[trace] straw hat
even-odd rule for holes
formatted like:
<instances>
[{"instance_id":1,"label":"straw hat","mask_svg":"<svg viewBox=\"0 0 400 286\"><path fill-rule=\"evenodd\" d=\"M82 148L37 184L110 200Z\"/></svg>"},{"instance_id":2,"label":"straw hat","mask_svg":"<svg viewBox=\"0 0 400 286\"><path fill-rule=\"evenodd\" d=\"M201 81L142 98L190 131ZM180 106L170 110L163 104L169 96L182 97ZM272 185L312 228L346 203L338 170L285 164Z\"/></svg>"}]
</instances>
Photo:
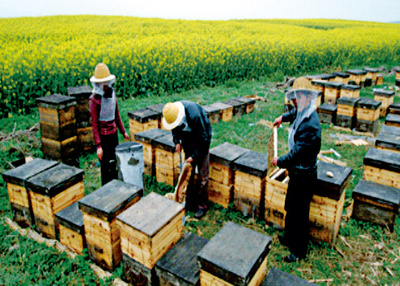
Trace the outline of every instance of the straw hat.
<instances>
[{"instance_id":1,"label":"straw hat","mask_svg":"<svg viewBox=\"0 0 400 286\"><path fill-rule=\"evenodd\" d=\"M170 102L165 105L163 109L163 114L162 123L165 129L170 130L174 129L175 128L180 125L185 114L185 110L183 104L179 101L172 103Z\"/></svg>"},{"instance_id":2,"label":"straw hat","mask_svg":"<svg viewBox=\"0 0 400 286\"><path fill-rule=\"evenodd\" d=\"M112 80L115 80L115 75L111 75L108 67L104 63L100 63L96 66L95 70L95 74L90 79L91 82L96 83L101 83L108 82Z\"/></svg>"},{"instance_id":3,"label":"straw hat","mask_svg":"<svg viewBox=\"0 0 400 286\"><path fill-rule=\"evenodd\" d=\"M285 95L288 100L291 100L295 98L295 96L296 92L300 92L305 95L313 94L311 82L305 77L298 77L293 84L292 90L288 91Z\"/></svg>"}]
</instances>

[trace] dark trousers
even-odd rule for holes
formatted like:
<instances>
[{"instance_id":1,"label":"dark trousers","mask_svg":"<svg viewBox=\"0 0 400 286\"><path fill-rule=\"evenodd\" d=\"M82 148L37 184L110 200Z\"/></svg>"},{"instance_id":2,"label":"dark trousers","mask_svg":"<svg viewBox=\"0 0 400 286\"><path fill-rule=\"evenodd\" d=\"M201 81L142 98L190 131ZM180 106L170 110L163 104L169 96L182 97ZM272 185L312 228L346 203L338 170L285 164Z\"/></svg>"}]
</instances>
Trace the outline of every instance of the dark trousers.
<instances>
[{"instance_id":1,"label":"dark trousers","mask_svg":"<svg viewBox=\"0 0 400 286\"><path fill-rule=\"evenodd\" d=\"M290 179L285 204L285 209L287 213L285 219L285 233L284 238L291 252L299 258L305 258L307 252L309 240L309 217L310 205L317 179L317 175L313 171L312 175L308 173L304 174L289 174Z\"/></svg>"},{"instance_id":2,"label":"dark trousers","mask_svg":"<svg viewBox=\"0 0 400 286\"><path fill-rule=\"evenodd\" d=\"M209 175L209 152L202 158L199 158L198 162L192 162L193 170L189 182L186 193L186 209L193 211L197 211L199 208L204 210L208 209L208 197ZM195 172L197 166L198 174L197 181L195 177Z\"/></svg>"},{"instance_id":3,"label":"dark trousers","mask_svg":"<svg viewBox=\"0 0 400 286\"><path fill-rule=\"evenodd\" d=\"M103 157L100 162L101 166L101 176L102 186L114 179L118 179L118 173L116 167L116 156L115 149L118 145L118 134L116 131L114 134L108 135L100 135L101 142L101 146L103 150Z\"/></svg>"}]
</instances>

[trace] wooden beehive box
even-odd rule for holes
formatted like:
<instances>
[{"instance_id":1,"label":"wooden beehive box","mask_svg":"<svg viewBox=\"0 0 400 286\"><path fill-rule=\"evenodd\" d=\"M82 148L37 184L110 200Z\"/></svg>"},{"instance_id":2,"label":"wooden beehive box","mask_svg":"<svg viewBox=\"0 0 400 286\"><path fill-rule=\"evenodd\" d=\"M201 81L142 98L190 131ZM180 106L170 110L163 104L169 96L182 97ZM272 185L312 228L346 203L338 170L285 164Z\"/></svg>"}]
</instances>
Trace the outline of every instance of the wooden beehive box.
<instances>
[{"instance_id":1,"label":"wooden beehive box","mask_svg":"<svg viewBox=\"0 0 400 286\"><path fill-rule=\"evenodd\" d=\"M378 149L391 151L400 153L400 128L391 126L383 125L375 141L375 148Z\"/></svg>"},{"instance_id":2,"label":"wooden beehive box","mask_svg":"<svg viewBox=\"0 0 400 286\"><path fill-rule=\"evenodd\" d=\"M141 132L152 129L159 128L159 125L160 113L147 108L143 108L145 109L141 109L128 112L129 122L129 128L130 138L134 138L135 134Z\"/></svg>"},{"instance_id":3,"label":"wooden beehive box","mask_svg":"<svg viewBox=\"0 0 400 286\"><path fill-rule=\"evenodd\" d=\"M390 126L396 127L400 127L400 115L394 114L388 114L386 117L385 121L385 125Z\"/></svg>"},{"instance_id":4,"label":"wooden beehive box","mask_svg":"<svg viewBox=\"0 0 400 286\"><path fill-rule=\"evenodd\" d=\"M222 228L206 245L198 254L198 261L200 265L200 285L209 286L214 285L229 286L233 285L238 286L252 285L257 286L261 284L266 274L266 270L267 256L270 250L271 244L271 238L268 236L238 225L228 221Z\"/></svg>"},{"instance_id":5,"label":"wooden beehive box","mask_svg":"<svg viewBox=\"0 0 400 286\"><path fill-rule=\"evenodd\" d=\"M388 113L391 114L400 115L400 103L393 103L389 105L388 109Z\"/></svg>"},{"instance_id":6,"label":"wooden beehive box","mask_svg":"<svg viewBox=\"0 0 400 286\"><path fill-rule=\"evenodd\" d=\"M77 103L74 97L67 96L56 94L47 96L36 99L39 111L41 136L42 148L43 154L46 159L51 159L61 161L67 164L73 165L77 165L77 133L75 112Z\"/></svg>"},{"instance_id":7,"label":"wooden beehive box","mask_svg":"<svg viewBox=\"0 0 400 286\"><path fill-rule=\"evenodd\" d=\"M380 115L380 107L382 103L378 101L368 98L362 98L357 102L357 106L356 110L357 114L356 130L362 132L368 132L375 133L377 130L379 122L378 122Z\"/></svg>"},{"instance_id":8,"label":"wooden beehive box","mask_svg":"<svg viewBox=\"0 0 400 286\"><path fill-rule=\"evenodd\" d=\"M374 89L374 100L383 102L380 108L380 112L383 117L387 115L388 107L393 103L394 99L395 92L393 91L382 89Z\"/></svg>"},{"instance_id":9,"label":"wooden beehive box","mask_svg":"<svg viewBox=\"0 0 400 286\"><path fill-rule=\"evenodd\" d=\"M320 106L317 108L319 119L321 123L331 123L335 124L336 120L336 117L337 105L327 104L329 103L325 103Z\"/></svg>"},{"instance_id":10,"label":"wooden beehive box","mask_svg":"<svg viewBox=\"0 0 400 286\"><path fill-rule=\"evenodd\" d=\"M383 83L383 79L384 75L382 74L378 74L377 76L376 85L382 85Z\"/></svg>"},{"instance_id":11,"label":"wooden beehive box","mask_svg":"<svg viewBox=\"0 0 400 286\"><path fill-rule=\"evenodd\" d=\"M180 286L193 286L200 285L200 268L197 262L197 255L208 242L208 240L198 236L187 231L180 240L163 256L158 260L155 266L156 273L161 285Z\"/></svg>"},{"instance_id":12,"label":"wooden beehive box","mask_svg":"<svg viewBox=\"0 0 400 286\"><path fill-rule=\"evenodd\" d=\"M316 79L315 80L311 80L311 86L313 90L320 91L324 96L325 87L325 83L328 81L324 80Z\"/></svg>"},{"instance_id":13,"label":"wooden beehive box","mask_svg":"<svg viewBox=\"0 0 400 286\"><path fill-rule=\"evenodd\" d=\"M246 113L246 104L233 98L228 100L227 100L222 103L229 105L233 107L233 116L235 116L239 117L244 114Z\"/></svg>"},{"instance_id":14,"label":"wooden beehive box","mask_svg":"<svg viewBox=\"0 0 400 286\"><path fill-rule=\"evenodd\" d=\"M147 282L139 285L154 285L153 279L156 279L154 266L161 257L179 241L183 234L183 225L182 221L184 216L185 210L183 205L168 199L156 193L152 192L139 202L122 213L117 218L117 223L119 227L121 236L121 249L123 256L122 261L124 269L124 276L127 281L135 285L140 278Z\"/></svg>"},{"instance_id":15,"label":"wooden beehive box","mask_svg":"<svg viewBox=\"0 0 400 286\"><path fill-rule=\"evenodd\" d=\"M83 198L84 194L83 178L84 172L83 170L61 163L51 168L44 171L26 181L26 187L29 191L33 214L34 218L34 222L38 231L44 236L55 239L58 229L58 225L55 219L55 214Z\"/></svg>"},{"instance_id":16,"label":"wooden beehive box","mask_svg":"<svg viewBox=\"0 0 400 286\"><path fill-rule=\"evenodd\" d=\"M220 111L220 109L219 108L214 106L208 105L203 107L208 117L211 124L214 124L219 123L220 119L221 119L219 115Z\"/></svg>"},{"instance_id":17,"label":"wooden beehive box","mask_svg":"<svg viewBox=\"0 0 400 286\"><path fill-rule=\"evenodd\" d=\"M78 253L82 254L83 249L86 248L86 243L85 238L83 218L82 213L79 209L78 201L64 209L55 214L55 219L59 227L59 239L62 244L68 247Z\"/></svg>"},{"instance_id":18,"label":"wooden beehive box","mask_svg":"<svg viewBox=\"0 0 400 286\"><path fill-rule=\"evenodd\" d=\"M375 68L366 67L362 69L366 71L367 71L366 78L371 80L371 84L374 85L376 85L377 77L380 70L376 68Z\"/></svg>"},{"instance_id":19,"label":"wooden beehive box","mask_svg":"<svg viewBox=\"0 0 400 286\"><path fill-rule=\"evenodd\" d=\"M267 173L268 155L252 151L248 151L232 162L232 170L234 170L234 205L235 209L240 211L245 215L253 217L258 217L263 220L265 210L264 206L265 196L265 188Z\"/></svg>"},{"instance_id":20,"label":"wooden beehive box","mask_svg":"<svg viewBox=\"0 0 400 286\"><path fill-rule=\"evenodd\" d=\"M234 99L237 100L245 104L245 112L246 114L251 113L253 112L255 108L255 104L256 100L254 98L242 97L238 97Z\"/></svg>"},{"instance_id":21,"label":"wooden beehive box","mask_svg":"<svg viewBox=\"0 0 400 286\"><path fill-rule=\"evenodd\" d=\"M360 70L354 69L356 70L346 70L346 74L347 73L350 75L348 84L354 84L364 87L365 82L367 73L368 72L364 70Z\"/></svg>"},{"instance_id":22,"label":"wooden beehive box","mask_svg":"<svg viewBox=\"0 0 400 286\"><path fill-rule=\"evenodd\" d=\"M26 181L30 178L48 169L52 168L59 163L59 162L42 159L35 159L16 168L10 170L3 173L3 179L7 185L7 189L13 215L13 219L22 227L32 227L34 224L32 209L29 193L26 187Z\"/></svg>"},{"instance_id":23,"label":"wooden beehive box","mask_svg":"<svg viewBox=\"0 0 400 286\"><path fill-rule=\"evenodd\" d=\"M68 87L67 91L69 96L75 97L77 103L75 113L77 132L77 142L79 146L80 151L93 151L95 146L94 142L90 116L89 105L89 99L92 93L92 89L87 85L83 85L85 86Z\"/></svg>"},{"instance_id":24,"label":"wooden beehive box","mask_svg":"<svg viewBox=\"0 0 400 286\"><path fill-rule=\"evenodd\" d=\"M153 105L147 106L147 109L149 109L157 113L158 113L159 117L158 118L158 128L163 129L165 129L163 125L162 124L162 116L163 108L165 104L163 103L158 103Z\"/></svg>"},{"instance_id":25,"label":"wooden beehive box","mask_svg":"<svg viewBox=\"0 0 400 286\"><path fill-rule=\"evenodd\" d=\"M360 92L361 88L359 85L355 85L345 84L341 86L340 95L340 97L346 97L359 98L360 96Z\"/></svg>"},{"instance_id":26,"label":"wooden beehive box","mask_svg":"<svg viewBox=\"0 0 400 286\"><path fill-rule=\"evenodd\" d=\"M396 188L400 188L400 153L390 151L386 150L382 150L374 148L370 148L365 156L363 160L364 166L364 172L363 179L366 180Z\"/></svg>"},{"instance_id":27,"label":"wooden beehive box","mask_svg":"<svg viewBox=\"0 0 400 286\"><path fill-rule=\"evenodd\" d=\"M174 186L175 181L178 179L180 172L180 155L175 150L175 144L173 141L172 132L168 132L167 134L153 139L153 143L155 148L155 158L156 166L155 164L156 176L157 182L162 182L172 186ZM184 160L184 156L182 153L182 161Z\"/></svg>"},{"instance_id":28,"label":"wooden beehive box","mask_svg":"<svg viewBox=\"0 0 400 286\"><path fill-rule=\"evenodd\" d=\"M274 267L272 267L272 268L265 279L262 284L262 286L295 286L293 285L300 286L308 286L317 285L300 278L296 276L280 270Z\"/></svg>"},{"instance_id":29,"label":"wooden beehive box","mask_svg":"<svg viewBox=\"0 0 400 286\"><path fill-rule=\"evenodd\" d=\"M393 233L396 217L399 211L400 199L400 189L379 184L369 181L361 180L359 182L353 191L354 207L352 216L357 219L371 222L389 228Z\"/></svg>"},{"instance_id":30,"label":"wooden beehive box","mask_svg":"<svg viewBox=\"0 0 400 286\"><path fill-rule=\"evenodd\" d=\"M350 76L350 74L342 72L334 72L333 75L335 75L334 81L336 82L340 82L344 84L348 84Z\"/></svg>"},{"instance_id":31,"label":"wooden beehive box","mask_svg":"<svg viewBox=\"0 0 400 286\"><path fill-rule=\"evenodd\" d=\"M155 156L156 152L156 148L154 144L154 139L166 135L171 132L166 130L156 128L158 129L151 129L137 133L133 136L134 141L141 143L143 146L143 153L145 169L145 174L152 176L156 175L156 168L155 170L156 162Z\"/></svg>"},{"instance_id":32,"label":"wooden beehive box","mask_svg":"<svg viewBox=\"0 0 400 286\"><path fill-rule=\"evenodd\" d=\"M226 122L231 120L233 116L233 106L221 102L217 102L210 105L211 107L218 108L220 111L219 115L222 121Z\"/></svg>"},{"instance_id":33,"label":"wooden beehive box","mask_svg":"<svg viewBox=\"0 0 400 286\"><path fill-rule=\"evenodd\" d=\"M343 83L337 82L327 82L325 83L324 96L324 103L335 105L337 100L340 96L341 88L343 85Z\"/></svg>"},{"instance_id":34,"label":"wooden beehive box","mask_svg":"<svg viewBox=\"0 0 400 286\"><path fill-rule=\"evenodd\" d=\"M90 258L97 264L106 269L111 271L118 266L122 259L121 246L120 230L117 225L117 216L139 201L143 196L143 190L134 185L117 180L113 180L88 195L79 201L79 208L82 212L86 241Z\"/></svg>"},{"instance_id":35,"label":"wooden beehive box","mask_svg":"<svg viewBox=\"0 0 400 286\"><path fill-rule=\"evenodd\" d=\"M357 120L356 115L356 107L357 103L359 100L359 98L351 97L342 97L338 99L337 104L336 121L336 125L342 127L352 129L355 127L356 121Z\"/></svg>"},{"instance_id":36,"label":"wooden beehive box","mask_svg":"<svg viewBox=\"0 0 400 286\"><path fill-rule=\"evenodd\" d=\"M222 144L217 146L210 149L209 193L208 192L209 199L213 202L221 205L227 209L229 203L233 202L233 195L234 173L232 166L232 162L250 150L243 148L226 142Z\"/></svg>"}]
</instances>

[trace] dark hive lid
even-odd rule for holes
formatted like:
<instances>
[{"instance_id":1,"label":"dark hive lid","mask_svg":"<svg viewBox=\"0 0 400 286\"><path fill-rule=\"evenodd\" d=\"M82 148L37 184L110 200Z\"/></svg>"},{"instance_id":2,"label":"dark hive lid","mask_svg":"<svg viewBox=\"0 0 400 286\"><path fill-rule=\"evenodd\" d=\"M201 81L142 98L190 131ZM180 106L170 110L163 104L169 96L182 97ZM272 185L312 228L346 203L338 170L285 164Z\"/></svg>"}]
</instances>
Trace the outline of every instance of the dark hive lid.
<instances>
[{"instance_id":1,"label":"dark hive lid","mask_svg":"<svg viewBox=\"0 0 400 286\"><path fill-rule=\"evenodd\" d=\"M337 99L337 103L339 104L346 105L355 106L359 100L359 98L349 97L341 97Z\"/></svg>"},{"instance_id":2,"label":"dark hive lid","mask_svg":"<svg viewBox=\"0 0 400 286\"><path fill-rule=\"evenodd\" d=\"M400 136L400 127L391 126L385 125L383 125L380 132L387 133L389 133Z\"/></svg>"},{"instance_id":3,"label":"dark hive lid","mask_svg":"<svg viewBox=\"0 0 400 286\"><path fill-rule=\"evenodd\" d=\"M79 207L78 202L75 202L75 203L64 209L55 214L56 221L60 224L78 233L84 234L82 232L84 223L82 213L79 209Z\"/></svg>"},{"instance_id":4,"label":"dark hive lid","mask_svg":"<svg viewBox=\"0 0 400 286\"><path fill-rule=\"evenodd\" d=\"M298 277L280 270L274 267L272 267L272 268L265 279L261 285L262 286L295 286L293 285L300 286L307 286L316 285Z\"/></svg>"},{"instance_id":5,"label":"dark hive lid","mask_svg":"<svg viewBox=\"0 0 400 286\"><path fill-rule=\"evenodd\" d=\"M335 164L325 162L318 160L317 163L317 183L316 194L327 197L335 198L339 198L345 188L350 177L352 173L352 168L340 166ZM329 177L327 174L328 171L332 173L334 177Z\"/></svg>"},{"instance_id":6,"label":"dark hive lid","mask_svg":"<svg viewBox=\"0 0 400 286\"><path fill-rule=\"evenodd\" d=\"M363 75L367 74L367 71L363 70L353 69L355 70L346 70L346 74L347 73L355 75Z\"/></svg>"},{"instance_id":7,"label":"dark hive lid","mask_svg":"<svg viewBox=\"0 0 400 286\"><path fill-rule=\"evenodd\" d=\"M386 150L382 150L373 148L370 148L365 156L363 160L364 165L367 165L382 169L384 169L398 173L400 173L400 153L395 152Z\"/></svg>"},{"instance_id":8,"label":"dark hive lid","mask_svg":"<svg viewBox=\"0 0 400 286\"><path fill-rule=\"evenodd\" d=\"M253 104L257 101L253 98L243 97L236 97L238 98L234 98L234 99L242 102L246 104Z\"/></svg>"},{"instance_id":9,"label":"dark hive lid","mask_svg":"<svg viewBox=\"0 0 400 286\"><path fill-rule=\"evenodd\" d=\"M71 87L68 87L67 92L69 96L71 96L75 97L79 99L86 99L90 97L92 93L92 89L87 85L83 86Z\"/></svg>"},{"instance_id":10,"label":"dark hive lid","mask_svg":"<svg viewBox=\"0 0 400 286\"><path fill-rule=\"evenodd\" d=\"M225 103L219 102L217 102L210 105L212 107L218 108L222 111L226 109L234 108L230 105Z\"/></svg>"},{"instance_id":11,"label":"dark hive lid","mask_svg":"<svg viewBox=\"0 0 400 286\"><path fill-rule=\"evenodd\" d=\"M238 108L246 105L245 104L245 103L242 102L235 99L230 99L223 102L223 103L233 106L234 108Z\"/></svg>"},{"instance_id":12,"label":"dark hive lid","mask_svg":"<svg viewBox=\"0 0 400 286\"><path fill-rule=\"evenodd\" d=\"M381 101L377 101L369 98L366 98L362 97L357 103L357 107L368 109L376 110L377 109L382 105L382 103Z\"/></svg>"},{"instance_id":13,"label":"dark hive lid","mask_svg":"<svg viewBox=\"0 0 400 286\"><path fill-rule=\"evenodd\" d=\"M244 154L249 151L249 150L227 142L217 146L210 149L210 161L213 162L219 163L225 166L230 167L233 161L235 160Z\"/></svg>"},{"instance_id":14,"label":"dark hive lid","mask_svg":"<svg viewBox=\"0 0 400 286\"><path fill-rule=\"evenodd\" d=\"M268 156L269 155L253 151L248 151L241 156L237 159L233 161L232 166L232 170L236 170L262 178L266 177L267 171L268 160Z\"/></svg>"},{"instance_id":15,"label":"dark hive lid","mask_svg":"<svg viewBox=\"0 0 400 286\"><path fill-rule=\"evenodd\" d=\"M314 79L316 80L312 80L311 83L311 84L319 86L323 86L324 87L327 82L326 80Z\"/></svg>"},{"instance_id":16,"label":"dark hive lid","mask_svg":"<svg viewBox=\"0 0 400 286\"><path fill-rule=\"evenodd\" d=\"M335 77L337 76L343 78L349 78L350 76L350 74L342 72L334 72L333 75L334 73Z\"/></svg>"},{"instance_id":17,"label":"dark hive lid","mask_svg":"<svg viewBox=\"0 0 400 286\"><path fill-rule=\"evenodd\" d=\"M216 114L220 112L220 108L219 108L215 106L207 105L208 106L203 106L203 108L205 111L207 115L211 115Z\"/></svg>"},{"instance_id":18,"label":"dark hive lid","mask_svg":"<svg viewBox=\"0 0 400 286\"><path fill-rule=\"evenodd\" d=\"M377 73L381 70L377 68L364 67L363 70L364 70L371 73Z\"/></svg>"},{"instance_id":19,"label":"dark hive lid","mask_svg":"<svg viewBox=\"0 0 400 286\"><path fill-rule=\"evenodd\" d=\"M172 132L169 132L169 133L162 136L157 137L153 139L152 144L153 145L158 148L161 148L167 151L171 152L175 152L175 144L173 141L173 139Z\"/></svg>"},{"instance_id":20,"label":"dark hive lid","mask_svg":"<svg viewBox=\"0 0 400 286\"><path fill-rule=\"evenodd\" d=\"M353 90L360 90L361 88L361 86L357 85L348 84L344 84L341 88L342 89L355 91Z\"/></svg>"},{"instance_id":21,"label":"dark hive lid","mask_svg":"<svg viewBox=\"0 0 400 286\"><path fill-rule=\"evenodd\" d=\"M152 120L156 120L160 118L162 116L161 113L155 111L147 108L143 108L145 109L141 109L128 112L128 117L132 119L141 123L145 123L150 121Z\"/></svg>"},{"instance_id":22,"label":"dark hive lid","mask_svg":"<svg viewBox=\"0 0 400 286\"><path fill-rule=\"evenodd\" d=\"M36 99L36 103L41 107L47 107L53 109L61 109L74 105L76 105L76 98L69 96L62 95L58 94L52 94L54 95L50 95Z\"/></svg>"},{"instance_id":23,"label":"dark hive lid","mask_svg":"<svg viewBox=\"0 0 400 286\"><path fill-rule=\"evenodd\" d=\"M400 115L394 114L389 114L386 116L385 123L386 124L390 122L391 123L400 124Z\"/></svg>"},{"instance_id":24,"label":"dark hive lid","mask_svg":"<svg viewBox=\"0 0 400 286\"><path fill-rule=\"evenodd\" d=\"M171 133L172 132L167 130L161 129L151 129L149 130L144 131L136 133L135 132L134 138L137 142L138 141L151 144L154 140L155 139L157 138Z\"/></svg>"},{"instance_id":25,"label":"dark hive lid","mask_svg":"<svg viewBox=\"0 0 400 286\"><path fill-rule=\"evenodd\" d=\"M391 97L395 95L395 91L388 90L382 89L374 89L374 95L379 95L387 97Z\"/></svg>"},{"instance_id":26,"label":"dark hive lid","mask_svg":"<svg viewBox=\"0 0 400 286\"><path fill-rule=\"evenodd\" d=\"M163 103L158 103L160 104L156 104L152 105L146 107L149 109L155 111L161 114L162 114L163 108L165 104Z\"/></svg>"},{"instance_id":27,"label":"dark hive lid","mask_svg":"<svg viewBox=\"0 0 400 286\"><path fill-rule=\"evenodd\" d=\"M364 180L360 180L359 182L353 191L353 195L357 195L375 200L381 201L397 207L398 208L400 204L400 189L392 187L379 184L369 181Z\"/></svg>"},{"instance_id":28,"label":"dark hive lid","mask_svg":"<svg viewBox=\"0 0 400 286\"><path fill-rule=\"evenodd\" d=\"M330 104L326 103L324 103L318 107L319 110L323 110L332 112L336 112L337 108L337 105Z\"/></svg>"},{"instance_id":29,"label":"dark hive lid","mask_svg":"<svg viewBox=\"0 0 400 286\"><path fill-rule=\"evenodd\" d=\"M332 81L333 82L325 82L325 87L333 88L338 89L340 89L344 84L340 82L336 82Z\"/></svg>"},{"instance_id":30,"label":"dark hive lid","mask_svg":"<svg viewBox=\"0 0 400 286\"><path fill-rule=\"evenodd\" d=\"M382 132L382 129L380 133L379 133L377 138L375 142L375 145L379 147L392 149L399 150L400 152L400 134L397 134Z\"/></svg>"},{"instance_id":31,"label":"dark hive lid","mask_svg":"<svg viewBox=\"0 0 400 286\"><path fill-rule=\"evenodd\" d=\"M335 78L336 76L332 74L317 74L315 75L307 75L306 78L310 80L316 79L329 80Z\"/></svg>"}]
</instances>

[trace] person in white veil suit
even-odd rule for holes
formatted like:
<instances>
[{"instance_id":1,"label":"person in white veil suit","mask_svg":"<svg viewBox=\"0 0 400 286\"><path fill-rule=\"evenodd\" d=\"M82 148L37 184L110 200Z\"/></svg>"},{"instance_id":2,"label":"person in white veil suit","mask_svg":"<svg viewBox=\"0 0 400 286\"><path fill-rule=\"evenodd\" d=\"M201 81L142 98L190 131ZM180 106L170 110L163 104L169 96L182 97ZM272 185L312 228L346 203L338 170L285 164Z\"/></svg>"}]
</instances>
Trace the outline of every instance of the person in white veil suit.
<instances>
[{"instance_id":1,"label":"person in white veil suit","mask_svg":"<svg viewBox=\"0 0 400 286\"><path fill-rule=\"evenodd\" d=\"M290 122L288 140L289 152L281 157L274 157L272 163L276 166L287 169L289 173L289 181L285 204L286 215L285 220L285 231L284 236L279 237L282 244L288 246L290 253L285 259L286 262L295 262L306 257L308 248L309 238L309 208L313 193L316 186L317 178L317 156L320 151L321 145L321 129L318 115L316 111L316 102L318 95L317 91L305 88L293 89L285 94L288 100L292 101L294 108L275 119L273 125L279 127L282 122Z\"/></svg>"}]
</instances>

